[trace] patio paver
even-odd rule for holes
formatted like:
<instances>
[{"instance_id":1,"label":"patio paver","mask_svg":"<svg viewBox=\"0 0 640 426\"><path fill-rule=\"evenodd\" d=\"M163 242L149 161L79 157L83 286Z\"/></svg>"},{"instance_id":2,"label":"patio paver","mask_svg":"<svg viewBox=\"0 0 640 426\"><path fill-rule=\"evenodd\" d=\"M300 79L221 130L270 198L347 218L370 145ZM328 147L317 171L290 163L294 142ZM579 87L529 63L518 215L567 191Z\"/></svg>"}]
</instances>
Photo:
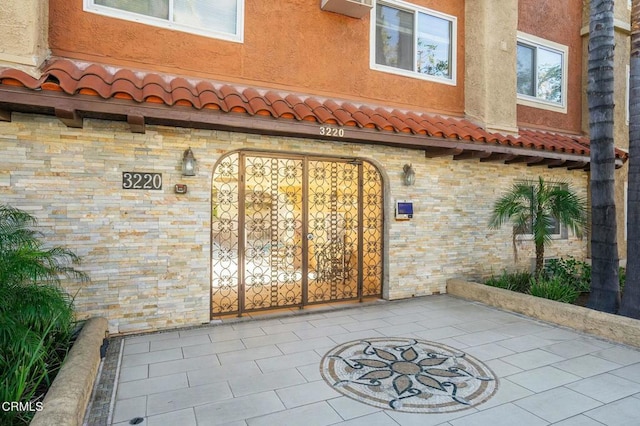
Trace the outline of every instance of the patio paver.
<instances>
[{"instance_id":1,"label":"patio paver","mask_svg":"<svg viewBox=\"0 0 640 426\"><path fill-rule=\"evenodd\" d=\"M124 337L124 344L110 355L119 357L119 377L114 384L114 403L110 408L110 422L103 418L91 424L124 426L134 417L144 417L143 425L178 424L201 426L222 424L243 426L266 425L285 426L294 425L446 425L546 425L637 424L640 417L640 349L614 343L578 332L446 295L438 295L399 301L358 304L348 308L293 311L285 316L264 315L242 320L227 320L220 324L153 334ZM498 383L497 392L485 402L445 413L410 413L368 405L356 397L343 396L320 375L321 360L328 351L344 343L367 338L377 340L394 337L427 341L446 345L477 359L493 371ZM396 370L413 371L407 360L399 360Z\"/></svg>"}]
</instances>

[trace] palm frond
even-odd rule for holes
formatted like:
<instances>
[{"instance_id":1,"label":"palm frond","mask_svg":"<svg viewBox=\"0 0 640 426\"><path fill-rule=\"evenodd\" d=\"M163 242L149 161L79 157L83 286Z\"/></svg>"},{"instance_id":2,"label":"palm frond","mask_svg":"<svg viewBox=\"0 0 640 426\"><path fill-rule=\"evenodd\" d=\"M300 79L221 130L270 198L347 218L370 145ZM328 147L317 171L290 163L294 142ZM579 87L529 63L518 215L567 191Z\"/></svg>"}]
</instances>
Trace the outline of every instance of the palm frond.
<instances>
[{"instance_id":1,"label":"palm frond","mask_svg":"<svg viewBox=\"0 0 640 426\"><path fill-rule=\"evenodd\" d=\"M542 249L537 253L538 257L543 256L544 246L552 240L552 225L556 221L572 230L577 236L581 236L587 224L587 204L584 199L573 192L570 188L568 182L560 181L546 181L540 176L536 181L526 180L515 182L510 190L495 202L489 224L490 228L498 228L507 222L512 222L515 242L515 234L532 233L536 246ZM538 258L537 265L541 264Z\"/></svg>"},{"instance_id":2,"label":"palm frond","mask_svg":"<svg viewBox=\"0 0 640 426\"><path fill-rule=\"evenodd\" d=\"M0 284L13 283L33 283L37 282L59 284L62 277L78 280L82 282L88 281L88 275L73 266L80 264L80 258L70 250L63 247L46 248L42 240L43 234L36 230L29 228L37 224L36 218L29 213L4 205L0 205Z\"/></svg>"}]
</instances>

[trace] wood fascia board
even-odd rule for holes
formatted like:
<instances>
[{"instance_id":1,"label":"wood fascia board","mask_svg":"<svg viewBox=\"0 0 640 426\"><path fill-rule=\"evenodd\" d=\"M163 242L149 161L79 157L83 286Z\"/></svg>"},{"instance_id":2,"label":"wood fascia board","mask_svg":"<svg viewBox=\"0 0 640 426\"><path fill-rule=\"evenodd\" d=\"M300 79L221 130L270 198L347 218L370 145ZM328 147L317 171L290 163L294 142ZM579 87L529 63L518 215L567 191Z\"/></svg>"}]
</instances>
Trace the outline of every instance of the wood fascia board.
<instances>
[{"instance_id":1,"label":"wood fascia board","mask_svg":"<svg viewBox=\"0 0 640 426\"><path fill-rule=\"evenodd\" d=\"M96 96L84 95L71 96L60 92L39 91L18 87L9 87L0 85L0 109L11 110L11 105L21 105L44 108L48 111L75 111L77 120L82 112L104 115L116 120L120 120L135 117L135 123L170 125L181 127L204 128L277 136L286 136L383 145L417 149L434 152L449 152L445 155L461 155L464 151L480 152L479 156L489 162L494 155L501 154L515 157L506 159L505 163L525 162L529 163L550 159L589 163L590 159L588 155L557 152L483 142L472 142L449 138L440 138L348 126L340 126L290 119L256 116L249 116L243 113L225 112L213 110L198 110L186 107L169 106L164 104L138 103L129 100L113 99L104 99ZM344 129L344 137L333 137L320 134L321 129L329 127ZM616 167L622 166L622 161L616 158Z\"/></svg>"}]
</instances>

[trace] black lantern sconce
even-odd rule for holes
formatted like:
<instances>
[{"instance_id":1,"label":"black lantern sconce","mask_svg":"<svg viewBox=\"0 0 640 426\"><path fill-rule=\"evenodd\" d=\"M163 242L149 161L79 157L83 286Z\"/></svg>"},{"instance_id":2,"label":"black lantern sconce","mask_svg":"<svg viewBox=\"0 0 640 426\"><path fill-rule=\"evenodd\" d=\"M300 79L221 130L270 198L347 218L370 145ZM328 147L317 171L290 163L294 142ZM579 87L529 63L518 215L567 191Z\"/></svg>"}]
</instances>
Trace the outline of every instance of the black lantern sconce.
<instances>
[{"instance_id":1,"label":"black lantern sconce","mask_svg":"<svg viewBox=\"0 0 640 426\"><path fill-rule=\"evenodd\" d=\"M182 176L196 176L196 163L197 161L194 156L193 152L190 147L184 151L182 163Z\"/></svg>"},{"instance_id":2,"label":"black lantern sconce","mask_svg":"<svg viewBox=\"0 0 640 426\"><path fill-rule=\"evenodd\" d=\"M409 186L414 185L416 177L415 176L415 172L413 169L411 164L405 164L403 167L403 181L405 185Z\"/></svg>"}]
</instances>

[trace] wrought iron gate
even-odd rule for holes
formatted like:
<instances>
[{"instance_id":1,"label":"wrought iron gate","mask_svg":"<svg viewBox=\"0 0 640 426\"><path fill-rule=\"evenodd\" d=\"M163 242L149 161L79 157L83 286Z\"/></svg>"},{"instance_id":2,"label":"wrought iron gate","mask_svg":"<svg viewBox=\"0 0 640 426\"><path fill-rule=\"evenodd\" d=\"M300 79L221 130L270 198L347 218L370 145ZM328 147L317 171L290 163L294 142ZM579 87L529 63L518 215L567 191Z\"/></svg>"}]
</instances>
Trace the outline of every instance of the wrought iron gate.
<instances>
[{"instance_id":1,"label":"wrought iron gate","mask_svg":"<svg viewBox=\"0 0 640 426\"><path fill-rule=\"evenodd\" d=\"M212 316L275 308L297 306L380 295L382 284L382 248L383 200L381 176L377 169L367 161L253 152L235 152L221 159L214 171L212 190L212 287L211 302Z\"/></svg>"}]
</instances>

